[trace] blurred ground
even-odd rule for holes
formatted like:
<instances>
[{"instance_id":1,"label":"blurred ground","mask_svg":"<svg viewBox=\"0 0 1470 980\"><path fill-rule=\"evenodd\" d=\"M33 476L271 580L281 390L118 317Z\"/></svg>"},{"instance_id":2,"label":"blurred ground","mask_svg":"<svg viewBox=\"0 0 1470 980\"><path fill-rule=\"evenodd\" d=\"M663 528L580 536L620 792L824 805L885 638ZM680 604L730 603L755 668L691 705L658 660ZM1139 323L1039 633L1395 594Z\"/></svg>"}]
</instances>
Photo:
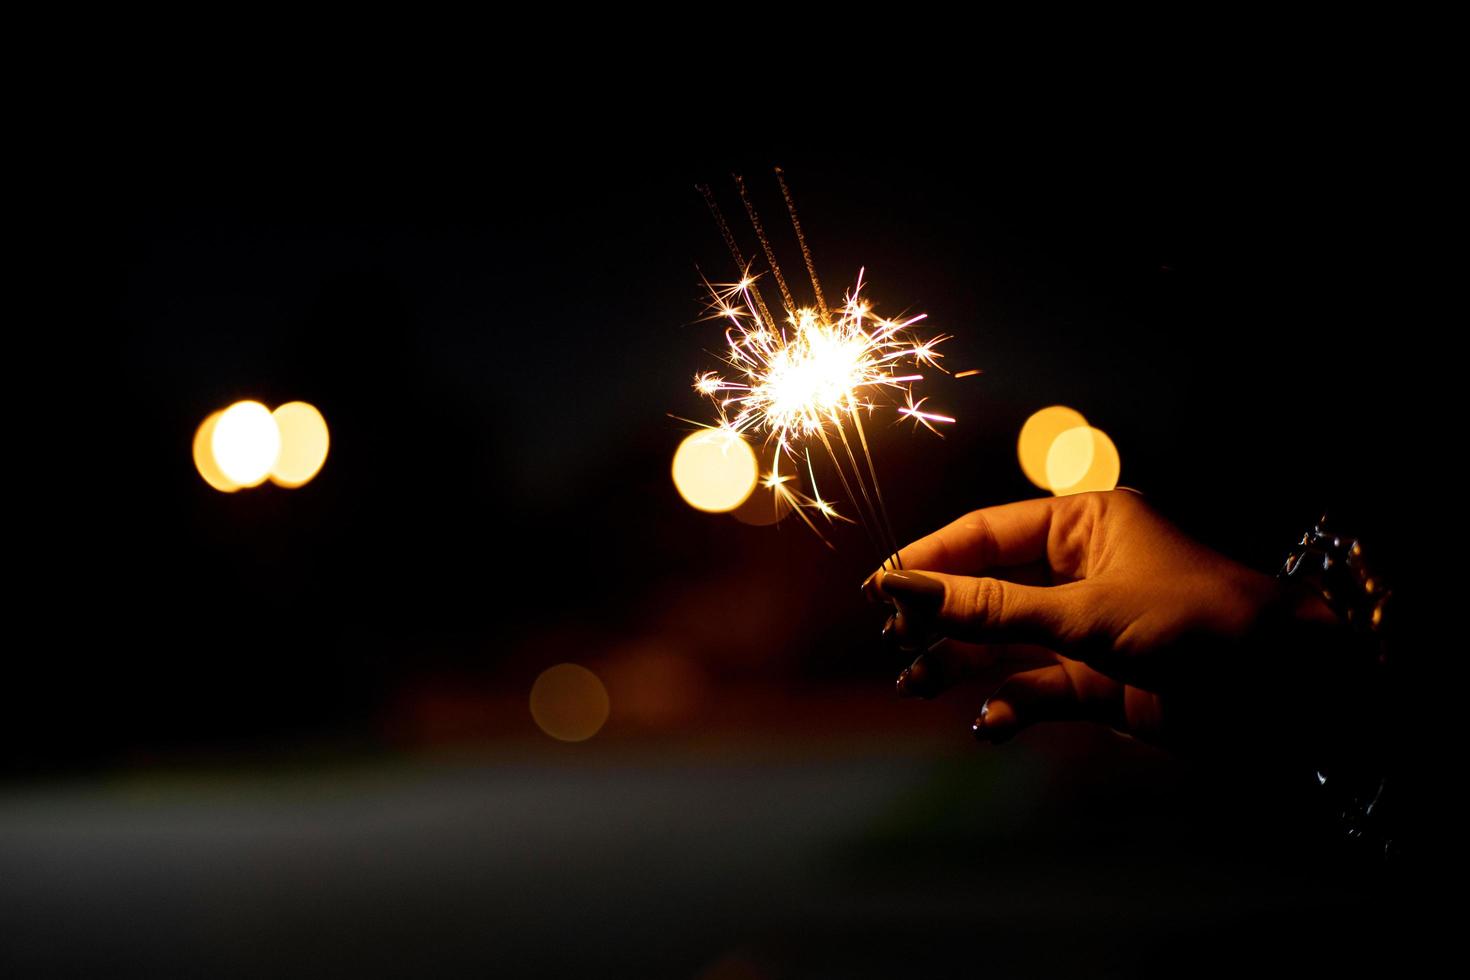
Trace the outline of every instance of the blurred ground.
<instances>
[{"instance_id":1,"label":"blurred ground","mask_svg":"<svg viewBox=\"0 0 1470 980\"><path fill-rule=\"evenodd\" d=\"M1314 857L1310 842L1226 776L1193 770L1109 734L1073 728L1030 734L1003 748L971 746L958 728L864 724L844 701L819 701L823 738L727 731L672 739L603 738L576 745L513 738L427 753L159 765L7 788L0 800L0 920L6 922L3 963L10 975L210 975L792 977L1199 975L1275 966L1364 971L1398 941L1384 922L1390 903L1368 883Z\"/></svg>"}]
</instances>

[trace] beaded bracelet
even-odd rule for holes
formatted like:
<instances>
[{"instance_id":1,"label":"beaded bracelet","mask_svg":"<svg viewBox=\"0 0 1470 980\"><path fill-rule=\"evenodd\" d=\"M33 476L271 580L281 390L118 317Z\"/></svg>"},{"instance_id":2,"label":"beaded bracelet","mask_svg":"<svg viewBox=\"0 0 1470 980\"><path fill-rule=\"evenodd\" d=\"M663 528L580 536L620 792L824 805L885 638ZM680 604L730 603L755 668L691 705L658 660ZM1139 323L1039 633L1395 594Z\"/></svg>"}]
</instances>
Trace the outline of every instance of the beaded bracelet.
<instances>
[{"instance_id":1,"label":"beaded bracelet","mask_svg":"<svg viewBox=\"0 0 1470 980\"><path fill-rule=\"evenodd\" d=\"M1346 668L1369 671L1370 686L1389 695L1393 669L1389 654L1392 590L1371 563L1361 540L1330 531L1325 515L1305 533L1285 561L1277 577L1295 579L1316 589L1349 631L1354 641L1346 655L1362 654L1362 659ZM1327 809L1341 839L1359 850L1374 852L1391 861L1397 852L1392 822L1395 800L1386 745L1358 744L1333 758L1324 758L1312 769Z\"/></svg>"}]
</instances>

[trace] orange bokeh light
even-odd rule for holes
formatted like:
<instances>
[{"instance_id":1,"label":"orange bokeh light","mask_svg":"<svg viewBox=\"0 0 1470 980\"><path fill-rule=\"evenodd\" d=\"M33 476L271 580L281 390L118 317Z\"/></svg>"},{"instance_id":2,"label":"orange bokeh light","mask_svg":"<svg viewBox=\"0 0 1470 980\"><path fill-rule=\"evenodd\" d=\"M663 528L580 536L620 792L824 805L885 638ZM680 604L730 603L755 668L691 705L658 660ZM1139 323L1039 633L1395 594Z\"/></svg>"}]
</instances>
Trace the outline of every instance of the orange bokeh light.
<instances>
[{"instance_id":1,"label":"orange bokeh light","mask_svg":"<svg viewBox=\"0 0 1470 980\"><path fill-rule=\"evenodd\" d=\"M679 493L690 506L706 512L721 513L733 511L746 501L756 486L758 466L755 454L746 441L737 434L721 429L704 429L687 436L676 450L671 469L673 480Z\"/></svg>"},{"instance_id":2,"label":"orange bokeh light","mask_svg":"<svg viewBox=\"0 0 1470 980\"><path fill-rule=\"evenodd\" d=\"M1048 455L1055 439L1065 431L1089 424L1080 412L1065 406L1054 405L1042 409L1031 415L1023 425L1017 444L1017 454L1023 472L1032 483L1043 490L1052 490L1052 485L1047 472Z\"/></svg>"},{"instance_id":3,"label":"orange bokeh light","mask_svg":"<svg viewBox=\"0 0 1470 980\"><path fill-rule=\"evenodd\" d=\"M208 416L199 426L194 437L192 449L193 461L201 477L214 489L226 493L233 493L241 488L240 484L229 479L218 466L213 455L212 443L215 426L224 411L216 411Z\"/></svg>"},{"instance_id":4,"label":"orange bokeh light","mask_svg":"<svg viewBox=\"0 0 1470 980\"><path fill-rule=\"evenodd\" d=\"M1053 441L1047 455L1047 474L1054 493L1059 496L1094 491L1112 490L1117 486L1121 469L1120 456L1112 440L1105 432L1090 426L1079 426L1060 433Z\"/></svg>"},{"instance_id":5,"label":"orange bokeh light","mask_svg":"<svg viewBox=\"0 0 1470 980\"><path fill-rule=\"evenodd\" d=\"M534 682L530 696L530 712L537 725L547 734L559 740L571 742L583 741L595 735L607 720L610 708L610 700L602 681L591 671L577 664L563 663L544 670Z\"/></svg>"},{"instance_id":6,"label":"orange bokeh light","mask_svg":"<svg viewBox=\"0 0 1470 980\"><path fill-rule=\"evenodd\" d=\"M270 479L277 485L288 488L300 487L314 478L325 462L330 444L329 431L323 416L313 405L302 401L292 401L277 407L272 413L281 435L281 449L275 463L270 470Z\"/></svg>"}]
</instances>

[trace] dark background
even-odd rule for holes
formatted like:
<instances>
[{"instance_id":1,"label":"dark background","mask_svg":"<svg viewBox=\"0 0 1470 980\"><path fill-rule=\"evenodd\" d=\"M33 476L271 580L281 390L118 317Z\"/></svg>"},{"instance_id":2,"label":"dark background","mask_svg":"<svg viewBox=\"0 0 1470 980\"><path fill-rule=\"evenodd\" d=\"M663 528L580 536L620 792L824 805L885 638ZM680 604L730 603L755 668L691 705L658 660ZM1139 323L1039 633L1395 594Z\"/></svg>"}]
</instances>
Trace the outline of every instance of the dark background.
<instances>
[{"instance_id":1,"label":"dark background","mask_svg":"<svg viewBox=\"0 0 1470 980\"><path fill-rule=\"evenodd\" d=\"M99 352L62 445L75 474L45 485L23 534L39 544L24 614L43 627L15 640L6 695L6 882L10 954L28 968L87 969L99 963L265 969L564 974L571 969L646 976L896 975L907 963L1024 974L1176 971L1223 943L1229 965L1277 950L1343 967L1372 961L1399 940L1370 879L1322 852L1290 786L1263 789L1085 728L1033 733L1000 750L967 742L983 689L931 704L894 704L894 664L856 587L873 565L860 535L838 532L831 551L793 522L760 529L686 508L667 477L672 450L704 406L689 385L721 337L701 316L699 277L735 277L695 183L710 182L739 230L730 172L744 173L794 280L798 267L770 167L785 167L829 296L864 266L880 311L922 310L948 334L946 366L985 373L924 388L959 420L941 439L880 428L875 449L898 536L912 539L972 508L1033 495L1013 451L1024 418L1050 403L1077 407L1120 447L1123 481L1208 544L1265 571L1324 509L1373 534L1390 562L1402 551L1425 411L1408 367L1423 351L1405 296L1416 288L1413 120L1372 94L1319 98L1304 89L1177 90L1161 84L1123 95L1007 104L877 97L821 137L628 99L550 109L377 111L323 97L263 109L245 95L122 110L89 135L102 166L87 240L102 310L74 340ZM312 401L331 425L331 456L308 487L218 494L194 472L189 443L204 416L241 398ZM661 711L619 712L591 742L566 746L539 735L524 706L530 683L545 666L575 660L632 689L674 659L689 665ZM1313 937L1346 924L1379 938L1320 951ZM853 799L852 827L828 817Z\"/></svg>"}]
</instances>

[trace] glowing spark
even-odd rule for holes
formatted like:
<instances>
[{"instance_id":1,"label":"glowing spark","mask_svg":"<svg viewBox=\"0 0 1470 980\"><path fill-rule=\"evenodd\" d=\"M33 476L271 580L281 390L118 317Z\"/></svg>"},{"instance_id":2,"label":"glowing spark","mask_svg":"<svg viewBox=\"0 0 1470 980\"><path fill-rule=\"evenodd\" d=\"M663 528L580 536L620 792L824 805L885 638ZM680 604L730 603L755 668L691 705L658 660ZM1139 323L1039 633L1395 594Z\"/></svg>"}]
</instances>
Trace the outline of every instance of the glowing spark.
<instances>
[{"instance_id":1,"label":"glowing spark","mask_svg":"<svg viewBox=\"0 0 1470 980\"><path fill-rule=\"evenodd\" d=\"M931 422L950 423L955 423L955 418L935 413L922 411L921 407L928 398L921 398L916 404L912 399L912 395L910 392L908 404L904 407L898 409L899 414L907 416L937 435L941 435Z\"/></svg>"},{"instance_id":2,"label":"glowing spark","mask_svg":"<svg viewBox=\"0 0 1470 980\"><path fill-rule=\"evenodd\" d=\"M980 369L970 369L953 374L954 379L959 379L979 375L983 373Z\"/></svg>"},{"instance_id":3,"label":"glowing spark","mask_svg":"<svg viewBox=\"0 0 1470 980\"><path fill-rule=\"evenodd\" d=\"M942 335L920 341L908 329L925 318L921 315L895 321L878 317L862 293L864 272L860 272L856 284L832 319L811 308L786 309L784 325L765 321L754 294L755 278L748 275L735 284L710 285L712 314L728 321L724 359L736 381L712 370L698 373L693 387L716 404L717 427L744 434L761 434L773 448L772 468L762 485L786 498L794 507L812 509L830 519L847 520L817 490L809 452L806 456L812 495L801 494L790 485L795 478L780 474L780 457L802 453L809 441L831 435L846 439L841 426L861 409L873 411L879 404L872 396L886 389L902 392L908 405L897 410L933 430L930 421L954 422L950 417L920 410L908 386L924 377L901 369L917 365L937 366L937 346L949 337Z\"/></svg>"},{"instance_id":4,"label":"glowing spark","mask_svg":"<svg viewBox=\"0 0 1470 980\"><path fill-rule=\"evenodd\" d=\"M864 269L839 307L828 307L784 177L776 171L816 299L816 308L798 306L741 179L735 178L741 199L783 300L781 321L775 318L709 187L699 186L742 278L734 284L706 285L710 292L709 317L724 323L726 372L707 371L696 374L694 388L715 404L715 428L742 435L760 435L771 449L771 470L760 482L822 536L807 510L850 523L818 490L809 447L816 441L827 452L844 492L886 564L902 568L862 419L901 392L905 405L896 411L938 434L932 423L954 423L954 418L922 410L923 398L916 403L910 385L924 379L914 368L940 368L937 347L949 337L916 338L911 329L926 318L923 314L894 319L879 317L864 294ZM797 476L781 474L782 457L793 460L805 454L811 495L798 490Z\"/></svg>"}]
</instances>

